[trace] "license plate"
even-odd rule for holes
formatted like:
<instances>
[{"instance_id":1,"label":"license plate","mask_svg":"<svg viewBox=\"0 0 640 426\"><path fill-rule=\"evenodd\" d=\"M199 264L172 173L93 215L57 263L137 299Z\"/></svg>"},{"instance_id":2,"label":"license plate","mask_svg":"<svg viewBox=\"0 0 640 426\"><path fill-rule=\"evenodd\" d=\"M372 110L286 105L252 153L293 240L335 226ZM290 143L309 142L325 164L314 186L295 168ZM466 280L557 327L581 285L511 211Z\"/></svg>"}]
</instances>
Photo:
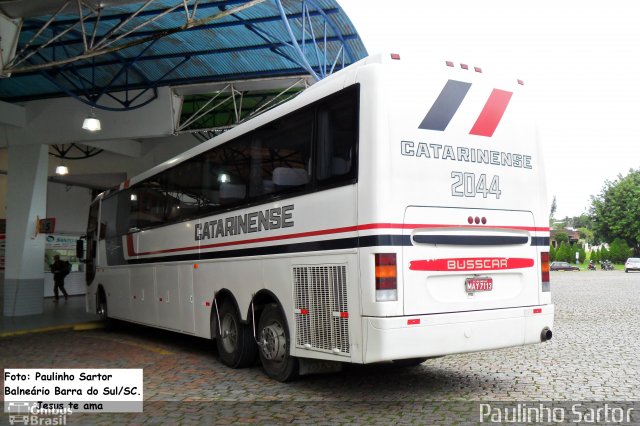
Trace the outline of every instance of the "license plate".
<instances>
[{"instance_id":1,"label":"license plate","mask_svg":"<svg viewBox=\"0 0 640 426\"><path fill-rule=\"evenodd\" d=\"M471 293L479 291L491 291L493 287L493 281L491 277L475 277L473 278L467 278L465 281L465 287L467 292Z\"/></svg>"}]
</instances>

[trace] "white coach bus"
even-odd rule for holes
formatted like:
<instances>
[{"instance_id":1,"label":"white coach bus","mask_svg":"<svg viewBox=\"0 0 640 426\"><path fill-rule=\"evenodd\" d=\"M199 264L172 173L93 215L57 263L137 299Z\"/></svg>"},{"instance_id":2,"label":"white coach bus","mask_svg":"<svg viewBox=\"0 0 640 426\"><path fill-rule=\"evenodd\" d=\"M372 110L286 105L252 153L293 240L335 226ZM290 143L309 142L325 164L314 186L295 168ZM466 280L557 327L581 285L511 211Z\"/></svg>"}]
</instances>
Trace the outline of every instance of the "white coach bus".
<instances>
[{"instance_id":1,"label":"white coach bus","mask_svg":"<svg viewBox=\"0 0 640 426\"><path fill-rule=\"evenodd\" d=\"M233 369L254 364L258 356L267 375L283 382L320 366L393 361L407 365L438 356L536 343L550 339L555 308L551 303L548 258L549 234L543 166L523 82L515 79L493 80L479 68L445 61L412 63L396 54L369 57L317 83L293 99L100 195L91 206L87 236L87 310L101 315L216 340L221 361Z\"/></svg>"}]
</instances>

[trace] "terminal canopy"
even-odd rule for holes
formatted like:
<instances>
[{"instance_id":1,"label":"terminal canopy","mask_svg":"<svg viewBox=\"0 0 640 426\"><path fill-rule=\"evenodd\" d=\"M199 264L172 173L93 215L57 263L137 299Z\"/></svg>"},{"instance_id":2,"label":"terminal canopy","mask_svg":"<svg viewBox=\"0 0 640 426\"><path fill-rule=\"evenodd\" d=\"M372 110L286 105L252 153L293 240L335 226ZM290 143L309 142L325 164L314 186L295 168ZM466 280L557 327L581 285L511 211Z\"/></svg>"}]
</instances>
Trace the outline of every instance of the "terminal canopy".
<instances>
[{"instance_id":1,"label":"terminal canopy","mask_svg":"<svg viewBox=\"0 0 640 426\"><path fill-rule=\"evenodd\" d=\"M162 86L176 87L187 102L191 96L224 90L236 97L245 92L237 87L239 82L252 81L254 92L281 90L304 78L302 88L366 56L364 45L349 19L335 0L151 0L143 1L117 0L9 0L0 2L0 20L3 53L0 66L0 100L12 103L54 97L71 96L95 108L110 110L128 110L142 107L157 98L157 89ZM280 78L281 84L265 83L263 88L255 82ZM210 123L214 128L221 123ZM252 103L260 104L259 98Z\"/></svg>"}]
</instances>

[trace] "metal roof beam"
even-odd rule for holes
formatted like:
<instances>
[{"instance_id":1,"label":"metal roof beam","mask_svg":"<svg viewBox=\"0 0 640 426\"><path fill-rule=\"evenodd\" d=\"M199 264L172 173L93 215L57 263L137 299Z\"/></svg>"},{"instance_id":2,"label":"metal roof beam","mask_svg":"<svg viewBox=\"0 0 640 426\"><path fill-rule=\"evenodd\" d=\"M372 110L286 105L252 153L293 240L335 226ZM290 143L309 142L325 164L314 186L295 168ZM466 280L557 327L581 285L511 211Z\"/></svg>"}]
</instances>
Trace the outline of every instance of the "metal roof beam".
<instances>
[{"instance_id":1,"label":"metal roof beam","mask_svg":"<svg viewBox=\"0 0 640 426\"><path fill-rule=\"evenodd\" d=\"M265 1L266 0L250 0L235 8L221 11L213 15L190 21L181 26L162 30L150 36L139 38L117 46L107 48L106 41L104 45L99 45L116 33L109 32L98 43L98 48L87 51L74 57L69 57L39 64L24 66L20 68L7 67L4 72L23 73L38 70L52 68L80 60L84 60L111 53L152 41L183 31L189 28L196 28L205 25L214 20L245 10ZM44 45L48 45L61 35L71 31L79 21L72 26L67 28ZM16 61L23 61L27 58L21 58L15 57ZM27 57L33 55L38 50L28 53ZM139 29L142 25L135 28ZM121 36L119 34L116 39Z\"/></svg>"},{"instance_id":2,"label":"metal roof beam","mask_svg":"<svg viewBox=\"0 0 640 426\"><path fill-rule=\"evenodd\" d=\"M256 45L232 47L233 48L210 49L188 52L182 52L167 54L158 54L140 57L135 59L135 62L154 60L178 58L183 58L191 56L201 56L228 53L233 53L264 49L274 49L280 47L289 47L285 42L273 42L272 43ZM92 63L88 63L83 65L76 65L76 70L120 64L124 62L134 61L133 59L124 59L122 60L111 60ZM342 39L347 40L358 39L358 34L342 36ZM342 40L338 37L327 37L326 42L338 42ZM25 76L38 74L37 70L32 72L21 73L21 75ZM324 42L324 37L317 41Z\"/></svg>"},{"instance_id":3,"label":"metal roof beam","mask_svg":"<svg viewBox=\"0 0 640 426\"><path fill-rule=\"evenodd\" d=\"M247 0L229 0L225 1L218 1L206 3L198 3L198 10L206 10L212 8L218 8L224 6L234 5L246 3ZM184 13L183 10L176 10L172 5L171 7L152 9L138 13L137 16L143 17L156 15L171 10L171 13ZM115 20L118 21L124 20L131 16L134 11L128 12L116 13L109 15L103 15L98 19L102 22ZM76 23L78 19L59 20L52 23L50 27L56 27L72 25ZM41 25L29 24L37 19L30 18L27 25L23 29L27 31L37 30ZM92 23L97 21L98 17L94 17L85 19L85 23ZM182 6L182 0L176 1L179 6ZM120 6L110 6L114 8Z\"/></svg>"},{"instance_id":4,"label":"metal roof beam","mask_svg":"<svg viewBox=\"0 0 640 426\"><path fill-rule=\"evenodd\" d=\"M189 77L189 84L198 84L236 80L276 77L299 76L304 70L297 68L288 69L283 68L266 71L260 71L229 74L217 78L209 76ZM49 95L45 94L40 94L36 97L22 96L23 97L4 98L8 102L19 102L30 101L35 99L60 98L60 93L56 92ZM174 79L167 79L163 80L163 85L182 85L186 82L184 78L176 78ZM148 84L139 83L137 84L129 84L128 89L133 90L144 89L148 88ZM111 88L114 91L122 91L128 88L123 86L115 86Z\"/></svg>"},{"instance_id":5,"label":"metal roof beam","mask_svg":"<svg viewBox=\"0 0 640 426\"><path fill-rule=\"evenodd\" d=\"M212 29L218 29L248 25L251 25L281 21L282 17L277 15L275 16L249 19L241 21L234 21L209 24L198 27L185 29L183 32L188 32ZM76 38L52 43L47 47L57 47L65 45L70 45L81 44L84 40L81 38ZM142 37L150 36L155 34L162 30L151 30L147 31L140 31L124 35L123 38ZM324 14L328 15L337 14L341 10L333 8L323 10ZM303 13L296 13L294 14L287 15L289 19L303 19ZM309 14L313 17L322 16L321 12L314 11ZM35 45L31 48L36 49L42 45Z\"/></svg>"}]
</instances>

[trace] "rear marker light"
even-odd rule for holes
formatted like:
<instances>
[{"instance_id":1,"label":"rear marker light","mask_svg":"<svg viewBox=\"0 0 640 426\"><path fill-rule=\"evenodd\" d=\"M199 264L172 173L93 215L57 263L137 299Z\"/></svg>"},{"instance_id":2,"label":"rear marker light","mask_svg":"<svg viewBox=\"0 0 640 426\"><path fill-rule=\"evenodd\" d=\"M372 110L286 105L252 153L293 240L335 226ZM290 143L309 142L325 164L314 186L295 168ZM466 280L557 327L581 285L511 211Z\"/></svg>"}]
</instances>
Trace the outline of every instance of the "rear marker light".
<instances>
[{"instance_id":1,"label":"rear marker light","mask_svg":"<svg viewBox=\"0 0 640 426\"><path fill-rule=\"evenodd\" d=\"M538 314L542 313L542 308L537 308L533 309L533 314Z\"/></svg>"},{"instance_id":2,"label":"rear marker light","mask_svg":"<svg viewBox=\"0 0 640 426\"><path fill-rule=\"evenodd\" d=\"M400 54L394 53L391 54L391 59L396 60L400 60Z\"/></svg>"},{"instance_id":3,"label":"rear marker light","mask_svg":"<svg viewBox=\"0 0 640 426\"><path fill-rule=\"evenodd\" d=\"M375 277L376 301L397 301L397 274L396 253L389 253L387 254L375 254Z\"/></svg>"},{"instance_id":4,"label":"rear marker light","mask_svg":"<svg viewBox=\"0 0 640 426\"><path fill-rule=\"evenodd\" d=\"M517 83L520 85L524 85L524 84L523 80L519 79L518 78Z\"/></svg>"},{"instance_id":5,"label":"rear marker light","mask_svg":"<svg viewBox=\"0 0 640 426\"><path fill-rule=\"evenodd\" d=\"M474 224L478 224L480 223L480 219L479 217L475 217L474 222L476 223Z\"/></svg>"},{"instance_id":6,"label":"rear marker light","mask_svg":"<svg viewBox=\"0 0 640 426\"><path fill-rule=\"evenodd\" d=\"M460 67L465 70L468 70L469 68L470 67L466 64L460 64Z\"/></svg>"},{"instance_id":7,"label":"rear marker light","mask_svg":"<svg viewBox=\"0 0 640 426\"><path fill-rule=\"evenodd\" d=\"M469 224L473 224L474 219L473 218L472 216L469 216L467 220Z\"/></svg>"},{"instance_id":8,"label":"rear marker light","mask_svg":"<svg viewBox=\"0 0 640 426\"><path fill-rule=\"evenodd\" d=\"M484 216L483 218L482 216L481 221L483 225L487 223L487 220Z\"/></svg>"},{"instance_id":9,"label":"rear marker light","mask_svg":"<svg viewBox=\"0 0 640 426\"><path fill-rule=\"evenodd\" d=\"M450 67L454 67L454 63L451 61L446 61L446 65Z\"/></svg>"},{"instance_id":10,"label":"rear marker light","mask_svg":"<svg viewBox=\"0 0 640 426\"><path fill-rule=\"evenodd\" d=\"M419 319L408 319L407 321L407 325L419 325L421 320Z\"/></svg>"},{"instance_id":11,"label":"rear marker light","mask_svg":"<svg viewBox=\"0 0 640 426\"><path fill-rule=\"evenodd\" d=\"M474 67L475 72L482 73L482 69L479 67Z\"/></svg>"}]
</instances>

